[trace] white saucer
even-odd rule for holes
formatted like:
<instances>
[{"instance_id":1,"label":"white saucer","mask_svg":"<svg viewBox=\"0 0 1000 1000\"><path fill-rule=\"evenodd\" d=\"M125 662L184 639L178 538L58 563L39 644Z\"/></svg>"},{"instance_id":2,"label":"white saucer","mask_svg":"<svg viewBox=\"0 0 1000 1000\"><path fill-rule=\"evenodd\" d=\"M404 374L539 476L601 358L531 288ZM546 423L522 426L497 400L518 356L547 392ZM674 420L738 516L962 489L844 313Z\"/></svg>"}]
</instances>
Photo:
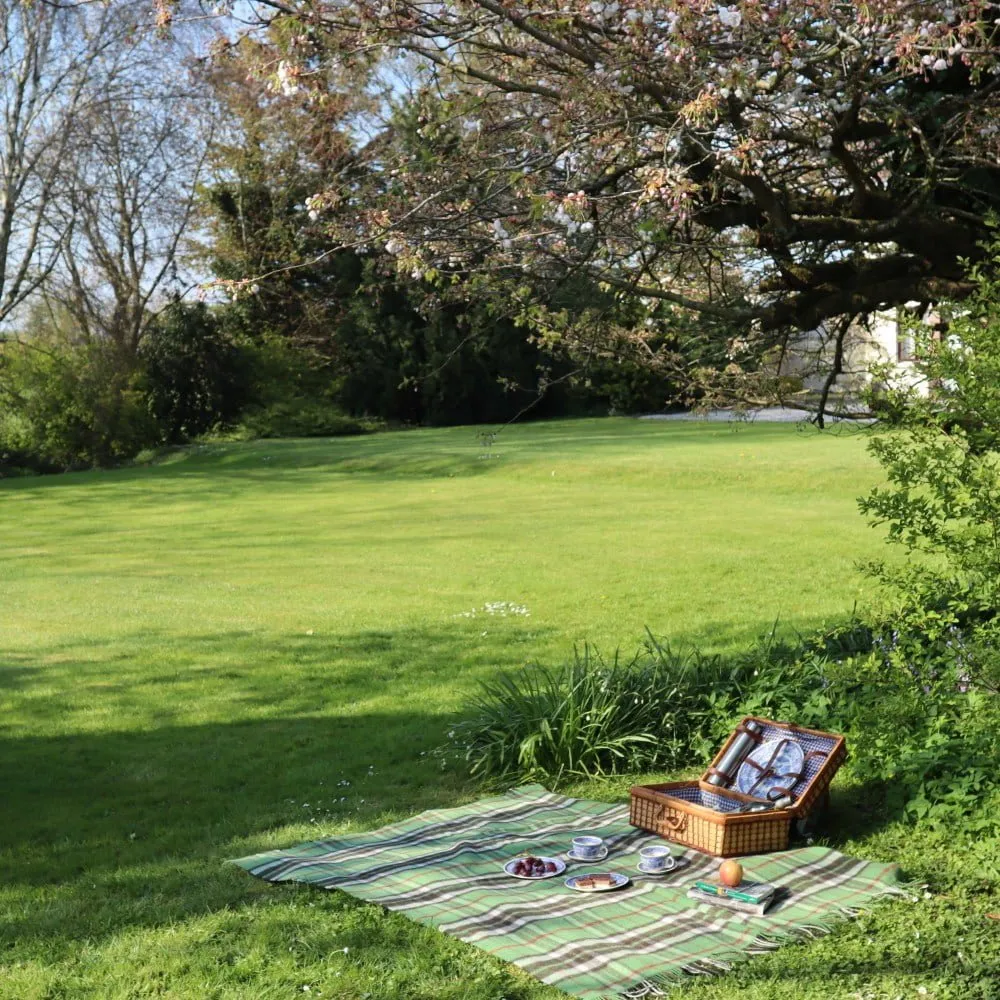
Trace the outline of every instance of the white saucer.
<instances>
[{"instance_id":1,"label":"white saucer","mask_svg":"<svg viewBox=\"0 0 1000 1000\"><path fill-rule=\"evenodd\" d=\"M655 869L651 869L644 866L641 861L636 867L639 871L646 875L655 876L673 874L687 865L687 859L683 858L675 858L675 863L671 868Z\"/></svg>"},{"instance_id":2,"label":"white saucer","mask_svg":"<svg viewBox=\"0 0 1000 1000\"><path fill-rule=\"evenodd\" d=\"M675 862L675 865L669 868L658 868L656 869L648 868L640 862L636 867L641 873L648 875L664 875L673 873L679 867Z\"/></svg>"},{"instance_id":3,"label":"white saucer","mask_svg":"<svg viewBox=\"0 0 1000 1000\"><path fill-rule=\"evenodd\" d=\"M605 845L599 854L585 857L575 854L572 849L566 852L566 856L571 860L581 862L600 861L604 859L608 856L609 850Z\"/></svg>"}]
</instances>

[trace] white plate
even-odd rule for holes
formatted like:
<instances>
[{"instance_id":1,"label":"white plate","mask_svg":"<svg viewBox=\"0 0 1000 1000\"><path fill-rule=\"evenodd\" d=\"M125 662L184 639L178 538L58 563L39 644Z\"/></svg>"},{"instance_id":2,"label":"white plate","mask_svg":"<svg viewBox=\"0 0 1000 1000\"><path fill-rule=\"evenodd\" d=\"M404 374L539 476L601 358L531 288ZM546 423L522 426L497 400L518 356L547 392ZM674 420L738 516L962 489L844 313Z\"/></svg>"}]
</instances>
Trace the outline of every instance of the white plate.
<instances>
[{"instance_id":1,"label":"white plate","mask_svg":"<svg viewBox=\"0 0 1000 1000\"><path fill-rule=\"evenodd\" d=\"M598 854L585 857L577 854L571 849L567 852L567 856L571 861L594 862L603 860L608 856L609 850L605 845Z\"/></svg>"},{"instance_id":2,"label":"white plate","mask_svg":"<svg viewBox=\"0 0 1000 1000\"><path fill-rule=\"evenodd\" d=\"M629 877L623 874L617 873L586 873L573 876L565 880L565 885L569 888L582 892L597 892L612 891L620 888L626 885L631 881ZM609 875L615 880L613 884L590 888L578 885L581 880L597 874L604 874Z\"/></svg>"},{"instance_id":3,"label":"white plate","mask_svg":"<svg viewBox=\"0 0 1000 1000\"><path fill-rule=\"evenodd\" d=\"M793 740L786 740L784 746L771 765L775 773L761 781L753 792L749 791L759 779L761 770L746 762L751 761L763 766L770 760L781 740L769 740L754 749L741 765L736 778L737 791L762 799L766 799L771 789L788 787L789 779L781 775L800 773L804 770L804 753L801 745Z\"/></svg>"},{"instance_id":4,"label":"white plate","mask_svg":"<svg viewBox=\"0 0 1000 1000\"><path fill-rule=\"evenodd\" d=\"M557 876L561 874L565 871L566 867L565 863L557 858L545 856L533 856L544 862L551 862L556 866L554 871L545 873L540 875L523 875L515 874L512 870L516 863L528 856L522 856L512 859L503 866L503 870L512 877L529 880L540 880Z\"/></svg>"}]
</instances>

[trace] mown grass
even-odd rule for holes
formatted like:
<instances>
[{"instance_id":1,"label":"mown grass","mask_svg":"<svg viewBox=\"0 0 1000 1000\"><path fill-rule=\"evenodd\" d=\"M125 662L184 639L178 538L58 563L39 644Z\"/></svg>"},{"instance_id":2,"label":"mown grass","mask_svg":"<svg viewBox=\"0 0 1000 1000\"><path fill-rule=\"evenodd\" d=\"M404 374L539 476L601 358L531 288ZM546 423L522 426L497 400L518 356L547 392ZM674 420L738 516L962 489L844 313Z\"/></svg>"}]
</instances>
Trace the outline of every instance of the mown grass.
<instances>
[{"instance_id":1,"label":"mown grass","mask_svg":"<svg viewBox=\"0 0 1000 1000\"><path fill-rule=\"evenodd\" d=\"M389 997L551 1000L561 995L469 946L337 893L265 885L224 864L226 858L383 822L478 795L467 776L434 756L478 679L533 658L554 663L582 641L631 650L647 625L675 640L728 649L781 620L804 629L845 612L867 592L852 563L879 551L879 540L855 512L854 499L877 475L857 434L817 435L782 426L729 427L605 420L532 425L505 430L486 459L473 429L418 431L355 439L216 445L194 449L145 468L0 483L0 779L5 805L0 841L0 997ZM693 987L690 996L867 997L981 995L997 970L997 931L983 913L997 902L997 845L948 842L893 821L847 774L831 836L860 855L903 859L910 873L931 883L935 897L918 906L890 906L826 939L751 963L727 978ZM576 792L611 800L624 796L628 780L577 785ZM485 614L484 605L504 600L531 613Z\"/></svg>"}]
</instances>

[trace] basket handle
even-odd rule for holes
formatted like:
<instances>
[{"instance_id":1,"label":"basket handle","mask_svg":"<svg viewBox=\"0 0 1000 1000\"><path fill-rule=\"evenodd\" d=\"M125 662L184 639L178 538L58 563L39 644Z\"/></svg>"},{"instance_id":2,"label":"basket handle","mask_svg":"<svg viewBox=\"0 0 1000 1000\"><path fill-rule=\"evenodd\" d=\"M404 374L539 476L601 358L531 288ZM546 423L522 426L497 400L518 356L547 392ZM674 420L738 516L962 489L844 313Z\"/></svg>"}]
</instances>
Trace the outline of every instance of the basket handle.
<instances>
[{"instance_id":1,"label":"basket handle","mask_svg":"<svg viewBox=\"0 0 1000 1000\"><path fill-rule=\"evenodd\" d=\"M662 822L671 832L676 833L682 832L686 826L687 816L685 815L664 816L665 807L661 805L658 810L658 821Z\"/></svg>"}]
</instances>

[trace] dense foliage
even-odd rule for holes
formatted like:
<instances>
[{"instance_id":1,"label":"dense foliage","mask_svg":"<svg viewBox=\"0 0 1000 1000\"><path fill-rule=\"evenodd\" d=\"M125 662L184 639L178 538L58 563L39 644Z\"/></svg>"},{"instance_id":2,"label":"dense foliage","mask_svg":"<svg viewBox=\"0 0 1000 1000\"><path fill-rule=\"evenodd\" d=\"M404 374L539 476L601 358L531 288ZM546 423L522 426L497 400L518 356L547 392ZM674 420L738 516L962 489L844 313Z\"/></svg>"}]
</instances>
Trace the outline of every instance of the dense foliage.
<instances>
[{"instance_id":1,"label":"dense foliage","mask_svg":"<svg viewBox=\"0 0 1000 1000\"><path fill-rule=\"evenodd\" d=\"M156 422L149 412L138 375L122 362L116 351L103 344L56 346L8 344L3 352L0 391L0 470L52 471L92 466L110 466L133 457L139 450L157 442L159 433Z\"/></svg>"},{"instance_id":2,"label":"dense foliage","mask_svg":"<svg viewBox=\"0 0 1000 1000\"><path fill-rule=\"evenodd\" d=\"M465 753L473 774L490 779L584 776L646 770L656 767L684 767L708 753L736 711L782 713L791 707L806 710L812 722L823 715L830 702L821 696L806 708L796 703L802 687L817 687L822 675L815 660L797 660L794 649L771 635L740 656L729 658L693 651L677 652L650 635L642 648L629 662L621 662L616 654L609 663L588 647L559 669L530 666L516 674L505 673L484 683L470 710L472 718L462 726Z\"/></svg>"},{"instance_id":3,"label":"dense foliage","mask_svg":"<svg viewBox=\"0 0 1000 1000\"><path fill-rule=\"evenodd\" d=\"M525 413L535 417L587 412L656 410L663 406L670 390L665 378L632 350L613 350L599 337L616 325L633 326L641 312L622 304L588 277L567 273L548 289L545 310L530 293L502 300L492 296L474 297L444 286L422 271L400 271L396 257L381 246L331 246L329 231L331 217L351 227L376 189L385 186L384 174L349 134L369 103L366 66L351 72L330 65L315 69L324 91L320 111L303 103L295 88L277 87L260 69L299 52L285 26L277 22L265 36L240 41L218 57L208 78L228 124L226 138L213 147L210 177L204 189L205 258L218 280L234 295L225 320L248 343L274 336L310 353L317 367L328 375L326 397L349 414L411 424L500 423ZM417 154L423 142L417 134L419 107L404 101L396 111L396 139ZM566 351L565 332L587 326L593 341L584 350ZM666 339L661 331L643 342L659 345ZM545 335L538 333L542 311L547 318ZM322 206L314 196L319 189L327 193Z\"/></svg>"},{"instance_id":4,"label":"dense foliage","mask_svg":"<svg viewBox=\"0 0 1000 1000\"><path fill-rule=\"evenodd\" d=\"M883 433L874 436L870 448L884 470L887 482L859 501L862 511L876 524L887 525L889 541L906 549L911 558L902 565L873 564L869 571L887 586L899 635L892 655L926 683L937 682L940 653L951 651L950 681L1000 690L1000 660L996 651L1000 637L1000 283L987 268L976 266L969 273L976 290L951 319L946 337L933 328L914 325L917 353L914 383L887 388L881 401L886 414ZM992 260L1000 260L1000 242L990 246ZM923 662L925 649L934 652L930 664Z\"/></svg>"},{"instance_id":5,"label":"dense foliage","mask_svg":"<svg viewBox=\"0 0 1000 1000\"><path fill-rule=\"evenodd\" d=\"M294 43L251 69L308 117L324 105L333 73L372 75L380 62L406 77L407 106L399 111L389 99L366 112L367 134L378 135L363 152L379 169L369 175L355 213L343 214L344 185L318 185L309 202L332 244L367 238L396 257L402 272L426 275L448 290L457 275L467 297L504 299L541 286L573 270L598 279L644 308L695 311L721 321L733 364L751 373L764 351L802 329L898 304L960 297L971 291L960 258L979 259L987 212L1000 206L995 119L1000 91L997 7L987 2L845 3L823 0L738 4L568 0L557 5L469 0L441 5L395 0L387 4L343 4L329 0L264 1L259 7Z\"/></svg>"},{"instance_id":6,"label":"dense foliage","mask_svg":"<svg viewBox=\"0 0 1000 1000\"><path fill-rule=\"evenodd\" d=\"M535 666L484 682L456 739L475 776L502 783L523 779L559 781L574 777L668 769L703 770L741 717L751 714L847 734L855 777L870 784L892 811L946 829L956 821L977 832L1000 829L1000 788L993 765L1000 751L1000 702L987 688L954 684L954 661L948 650L924 660L939 672L930 684L921 683L894 655L891 630L875 631L856 619L845 625L799 642L777 642L772 633L739 655L726 657L674 651L651 638L630 663L606 663L590 651L555 671Z\"/></svg>"},{"instance_id":7,"label":"dense foliage","mask_svg":"<svg viewBox=\"0 0 1000 1000\"><path fill-rule=\"evenodd\" d=\"M236 420L249 401L251 375L247 353L227 338L217 318L202 304L187 306L178 302L159 315L142 345L143 379L147 405L158 426L163 442L170 443L187 440Z\"/></svg>"}]
</instances>

